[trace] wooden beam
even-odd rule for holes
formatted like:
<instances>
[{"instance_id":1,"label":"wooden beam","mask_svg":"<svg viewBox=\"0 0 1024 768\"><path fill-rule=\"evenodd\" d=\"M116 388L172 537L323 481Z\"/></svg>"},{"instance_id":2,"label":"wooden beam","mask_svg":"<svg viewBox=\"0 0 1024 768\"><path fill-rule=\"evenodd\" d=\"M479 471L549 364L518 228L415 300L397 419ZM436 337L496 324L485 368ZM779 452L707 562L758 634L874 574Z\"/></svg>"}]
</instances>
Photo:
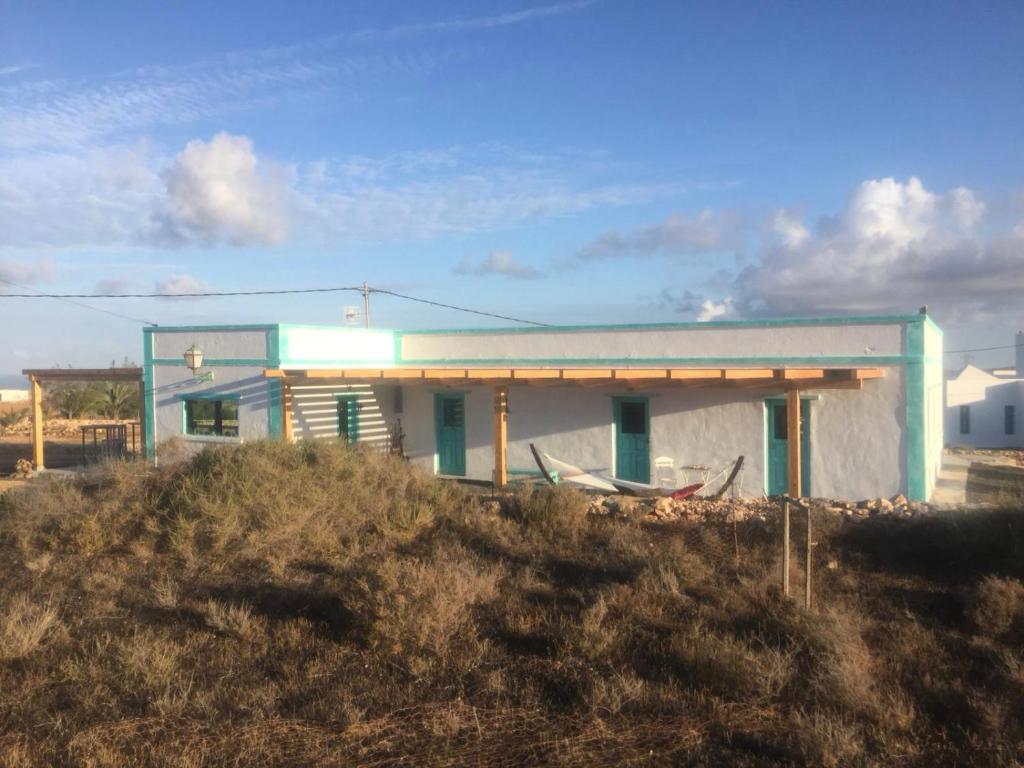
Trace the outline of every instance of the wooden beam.
<instances>
[{"instance_id":1,"label":"wooden beam","mask_svg":"<svg viewBox=\"0 0 1024 768\"><path fill-rule=\"evenodd\" d=\"M792 380L815 379L822 378L826 375L823 369L794 369L788 368L781 371L781 378L784 380Z\"/></svg>"},{"instance_id":2,"label":"wooden beam","mask_svg":"<svg viewBox=\"0 0 1024 768\"><path fill-rule=\"evenodd\" d=\"M724 378L724 371L720 369L671 369L669 372L669 378L674 381L691 380L716 380Z\"/></svg>"},{"instance_id":3,"label":"wooden beam","mask_svg":"<svg viewBox=\"0 0 1024 768\"><path fill-rule=\"evenodd\" d=\"M798 499L801 495L801 442L800 391L794 388L788 391L786 396L787 412L787 492L790 497Z\"/></svg>"},{"instance_id":4,"label":"wooden beam","mask_svg":"<svg viewBox=\"0 0 1024 768\"><path fill-rule=\"evenodd\" d=\"M511 378L512 373L512 369L467 369L466 374L467 378L472 379L506 379Z\"/></svg>"},{"instance_id":5,"label":"wooden beam","mask_svg":"<svg viewBox=\"0 0 1024 768\"><path fill-rule=\"evenodd\" d=\"M508 386L499 386L494 388L494 467L493 480L496 487L501 488L507 485L508 481L507 452L508 390Z\"/></svg>"},{"instance_id":6,"label":"wooden beam","mask_svg":"<svg viewBox=\"0 0 1024 768\"><path fill-rule=\"evenodd\" d=\"M291 387L287 382L282 382L281 387L281 400L282 416L283 438L285 442L290 444L294 442L292 404L293 399Z\"/></svg>"},{"instance_id":7,"label":"wooden beam","mask_svg":"<svg viewBox=\"0 0 1024 768\"><path fill-rule=\"evenodd\" d=\"M35 376L31 376L31 404L32 426L32 459L34 469L41 470L45 469L44 456L44 443L42 399L42 388L40 379Z\"/></svg>"},{"instance_id":8,"label":"wooden beam","mask_svg":"<svg viewBox=\"0 0 1024 768\"><path fill-rule=\"evenodd\" d=\"M566 380L582 380L605 379L611 380L613 376L613 369L563 369L562 374L562 378Z\"/></svg>"},{"instance_id":9,"label":"wooden beam","mask_svg":"<svg viewBox=\"0 0 1024 768\"><path fill-rule=\"evenodd\" d=\"M138 367L117 367L113 368L87 369L25 369L21 372L30 378L35 378L41 383L48 381L77 382L90 382L94 381L107 382L137 382L142 380L142 369Z\"/></svg>"},{"instance_id":10,"label":"wooden beam","mask_svg":"<svg viewBox=\"0 0 1024 768\"><path fill-rule=\"evenodd\" d=\"M290 372L280 369L264 369L264 378L277 378L282 379L288 376ZM297 371L293 371L292 374L297 374Z\"/></svg>"},{"instance_id":11,"label":"wooden beam","mask_svg":"<svg viewBox=\"0 0 1024 768\"><path fill-rule=\"evenodd\" d=\"M419 379L423 378L423 369L411 369L393 368L395 369L390 369L385 372L387 378L406 379Z\"/></svg>"},{"instance_id":12,"label":"wooden beam","mask_svg":"<svg viewBox=\"0 0 1024 768\"><path fill-rule=\"evenodd\" d=\"M146 387L144 381L140 381L138 386L139 406L139 421L140 427L139 431L140 449L141 456L145 458L146 450L146 434L147 430L146 417L146 407L145 409L147 394Z\"/></svg>"},{"instance_id":13,"label":"wooden beam","mask_svg":"<svg viewBox=\"0 0 1024 768\"><path fill-rule=\"evenodd\" d=\"M423 369L423 377L427 379L457 379L466 380L466 369L441 368L439 369Z\"/></svg>"},{"instance_id":14,"label":"wooden beam","mask_svg":"<svg viewBox=\"0 0 1024 768\"><path fill-rule=\"evenodd\" d=\"M561 371L558 369L512 369L513 380L530 380L553 379L557 379L561 378Z\"/></svg>"},{"instance_id":15,"label":"wooden beam","mask_svg":"<svg viewBox=\"0 0 1024 768\"><path fill-rule=\"evenodd\" d=\"M774 369L753 369L741 368L739 369L724 369L723 373L726 380L759 379L770 379L774 378Z\"/></svg>"},{"instance_id":16,"label":"wooden beam","mask_svg":"<svg viewBox=\"0 0 1024 768\"><path fill-rule=\"evenodd\" d=\"M615 380L623 380L627 381L657 379L666 379L670 376L667 369L617 369L613 371Z\"/></svg>"}]
</instances>

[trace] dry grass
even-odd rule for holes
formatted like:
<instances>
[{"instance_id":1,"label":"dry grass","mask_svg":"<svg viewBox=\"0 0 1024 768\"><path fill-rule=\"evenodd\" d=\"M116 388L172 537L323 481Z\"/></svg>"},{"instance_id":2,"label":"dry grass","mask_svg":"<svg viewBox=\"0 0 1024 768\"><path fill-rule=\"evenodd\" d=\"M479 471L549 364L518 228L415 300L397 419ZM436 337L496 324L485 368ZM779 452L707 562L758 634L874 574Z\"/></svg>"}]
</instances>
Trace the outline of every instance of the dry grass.
<instances>
[{"instance_id":1,"label":"dry grass","mask_svg":"<svg viewBox=\"0 0 1024 768\"><path fill-rule=\"evenodd\" d=\"M36 484L0 499L0 766L425 765L1014 765L1024 757L1024 660L1020 644L1022 554L1015 511L908 521L818 522L818 610L809 614L777 595L778 531L771 525L656 525L587 517L585 497L563 489L519 494L498 514L486 513L476 499L384 456L320 442L314 445L257 444L210 452L174 466L111 465L76 483Z\"/></svg>"}]
</instances>

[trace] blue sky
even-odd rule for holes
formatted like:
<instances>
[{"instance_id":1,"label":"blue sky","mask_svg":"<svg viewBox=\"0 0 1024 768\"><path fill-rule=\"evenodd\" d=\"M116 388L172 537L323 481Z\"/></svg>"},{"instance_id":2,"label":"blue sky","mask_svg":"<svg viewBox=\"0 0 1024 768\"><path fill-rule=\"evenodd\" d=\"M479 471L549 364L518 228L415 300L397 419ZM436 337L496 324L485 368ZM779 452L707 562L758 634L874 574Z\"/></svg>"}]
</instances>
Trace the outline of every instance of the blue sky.
<instances>
[{"instance_id":1,"label":"blue sky","mask_svg":"<svg viewBox=\"0 0 1024 768\"><path fill-rule=\"evenodd\" d=\"M0 2L0 279L44 292L159 292L165 299L82 300L94 307L163 324L260 321L337 322L354 295L201 300L173 297L190 289L244 290L362 283L549 323L624 322L913 311L924 302L947 331L947 348L1010 344L1022 318L1024 279L1024 7L1017 3L717 3L508 0L501 2L103 3ZM4 328L15 328L0 374L35 365L93 365L140 356L140 324L65 302L0 298ZM373 323L391 328L487 324L470 316L375 296ZM1005 351L975 357L981 363L1009 359Z\"/></svg>"}]
</instances>

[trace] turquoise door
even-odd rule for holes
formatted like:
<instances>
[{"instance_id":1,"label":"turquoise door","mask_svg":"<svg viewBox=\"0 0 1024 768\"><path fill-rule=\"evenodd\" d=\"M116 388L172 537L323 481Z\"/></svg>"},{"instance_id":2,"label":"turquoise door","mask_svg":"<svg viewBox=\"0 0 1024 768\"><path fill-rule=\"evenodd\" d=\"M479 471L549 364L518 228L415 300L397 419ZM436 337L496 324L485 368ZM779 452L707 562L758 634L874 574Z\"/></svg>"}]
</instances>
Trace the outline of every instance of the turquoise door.
<instances>
[{"instance_id":1,"label":"turquoise door","mask_svg":"<svg viewBox=\"0 0 1024 768\"><path fill-rule=\"evenodd\" d=\"M787 408L785 400L766 400L767 472L767 494L772 495L786 493L788 484L788 464L787 451L788 439ZM810 445L809 441L810 423L810 401L801 399L801 496L810 497Z\"/></svg>"},{"instance_id":2,"label":"turquoise door","mask_svg":"<svg viewBox=\"0 0 1024 768\"><path fill-rule=\"evenodd\" d=\"M359 433L359 405L356 397L338 397L337 409L338 417L338 433L340 438L347 443L354 443L358 441Z\"/></svg>"},{"instance_id":3,"label":"turquoise door","mask_svg":"<svg viewBox=\"0 0 1024 768\"><path fill-rule=\"evenodd\" d=\"M615 397L613 401L615 428L615 442L616 456L615 477L634 482L650 483L649 400L642 397Z\"/></svg>"},{"instance_id":4,"label":"turquoise door","mask_svg":"<svg viewBox=\"0 0 1024 768\"><path fill-rule=\"evenodd\" d=\"M465 418L464 396L460 394L435 394L435 403L436 442L438 459L438 472L443 475L464 476L466 471Z\"/></svg>"}]
</instances>

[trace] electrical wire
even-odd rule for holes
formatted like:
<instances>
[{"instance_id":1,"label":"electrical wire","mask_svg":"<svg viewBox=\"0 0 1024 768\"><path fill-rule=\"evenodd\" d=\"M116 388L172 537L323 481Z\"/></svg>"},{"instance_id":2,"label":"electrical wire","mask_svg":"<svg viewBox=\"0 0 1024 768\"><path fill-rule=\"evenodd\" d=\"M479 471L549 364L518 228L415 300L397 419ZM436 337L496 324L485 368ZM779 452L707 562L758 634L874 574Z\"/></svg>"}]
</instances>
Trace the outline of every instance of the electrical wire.
<instances>
[{"instance_id":1,"label":"electrical wire","mask_svg":"<svg viewBox=\"0 0 1024 768\"><path fill-rule=\"evenodd\" d=\"M1010 345L1006 345L978 348L955 350L949 350L945 351L945 354L957 354L973 352L987 351L1007 349L1014 349L1024 347L1024 344L1014 344Z\"/></svg>"},{"instance_id":2,"label":"electrical wire","mask_svg":"<svg viewBox=\"0 0 1024 768\"><path fill-rule=\"evenodd\" d=\"M34 293L24 294L0 293L0 298L49 298L82 308L88 309L126 320L154 327L159 325L150 321L112 311L74 300L73 298L67 296L47 294L36 290ZM34 291L34 289L0 277L0 282L26 291Z\"/></svg>"},{"instance_id":3,"label":"electrical wire","mask_svg":"<svg viewBox=\"0 0 1024 768\"><path fill-rule=\"evenodd\" d=\"M406 295L385 289L380 289L370 288L368 292L391 296L432 306L460 311L483 316L542 327L553 327L550 324L493 313L448 304Z\"/></svg>"},{"instance_id":4,"label":"electrical wire","mask_svg":"<svg viewBox=\"0 0 1024 768\"><path fill-rule=\"evenodd\" d=\"M206 298L281 295L352 292L363 293L364 288L359 286L341 286L317 288L234 291L205 291L174 293L97 293L93 294L79 293L45 293L4 280L3 282L33 293L0 293L0 298L47 298L64 301L80 306L149 325L155 324L74 301L83 298L121 299L132 298L138 299L157 298ZM431 306L519 323L542 327L551 327L550 324L444 303L403 294L386 289L367 287L366 293L386 295Z\"/></svg>"}]
</instances>

